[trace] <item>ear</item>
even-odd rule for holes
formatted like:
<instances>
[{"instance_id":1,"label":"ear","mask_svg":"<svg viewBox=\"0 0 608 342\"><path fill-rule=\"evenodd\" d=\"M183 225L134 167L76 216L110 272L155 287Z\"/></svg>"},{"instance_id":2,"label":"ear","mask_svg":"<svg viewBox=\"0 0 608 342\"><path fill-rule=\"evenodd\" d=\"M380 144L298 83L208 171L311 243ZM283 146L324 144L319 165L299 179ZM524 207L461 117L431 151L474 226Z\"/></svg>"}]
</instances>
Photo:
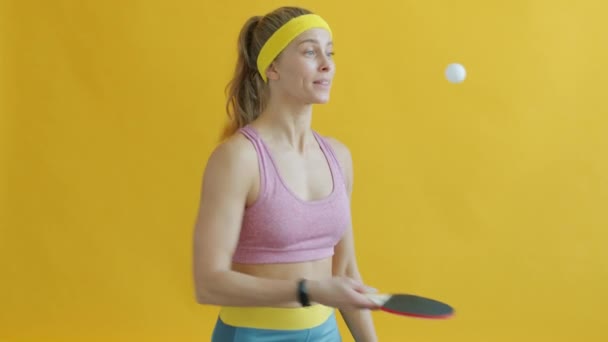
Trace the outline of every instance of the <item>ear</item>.
<instances>
[{"instance_id":1,"label":"ear","mask_svg":"<svg viewBox=\"0 0 608 342\"><path fill-rule=\"evenodd\" d=\"M266 70L266 76L268 80L279 80L279 73L276 67L274 60Z\"/></svg>"}]
</instances>

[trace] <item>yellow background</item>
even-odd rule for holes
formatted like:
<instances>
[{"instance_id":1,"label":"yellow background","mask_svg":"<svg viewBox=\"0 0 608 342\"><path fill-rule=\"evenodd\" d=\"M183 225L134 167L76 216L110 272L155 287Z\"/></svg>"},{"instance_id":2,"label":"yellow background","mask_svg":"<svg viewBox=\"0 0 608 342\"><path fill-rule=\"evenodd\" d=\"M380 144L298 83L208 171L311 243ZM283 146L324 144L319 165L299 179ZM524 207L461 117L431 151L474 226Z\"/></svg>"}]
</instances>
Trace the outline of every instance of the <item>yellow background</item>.
<instances>
[{"instance_id":1,"label":"yellow background","mask_svg":"<svg viewBox=\"0 0 608 342\"><path fill-rule=\"evenodd\" d=\"M2 0L0 10L0 100L2 145L0 235L0 340L15 342L38 341L207 341L218 310L195 303L191 277L191 237L203 167L224 123L224 88L234 66L236 36L247 18L286 4L303 5L323 15L334 29L338 70L330 104L315 108L314 129L336 137L350 147L355 163L354 219L360 267L367 282L381 290L410 292L442 299L454 305L458 314L448 321L427 321L374 313L380 341L606 341L608 270L608 156L608 105L604 98L608 75L608 25L604 23L608 3L600 0L566 1L532 0L496 1L267 1L42 1ZM468 69L467 81L450 85L443 76L445 66L458 61ZM352 340L341 323L346 342Z\"/></svg>"}]
</instances>

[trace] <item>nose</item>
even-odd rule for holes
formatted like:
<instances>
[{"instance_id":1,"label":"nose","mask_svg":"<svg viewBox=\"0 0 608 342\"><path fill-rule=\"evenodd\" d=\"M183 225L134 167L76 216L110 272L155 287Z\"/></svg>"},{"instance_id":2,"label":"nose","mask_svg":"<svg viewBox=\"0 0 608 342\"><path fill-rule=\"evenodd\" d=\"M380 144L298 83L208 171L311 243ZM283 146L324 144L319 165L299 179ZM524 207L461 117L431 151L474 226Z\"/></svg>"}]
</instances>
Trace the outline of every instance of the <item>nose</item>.
<instances>
[{"instance_id":1,"label":"nose","mask_svg":"<svg viewBox=\"0 0 608 342\"><path fill-rule=\"evenodd\" d=\"M319 67L320 71L327 72L331 71L333 68L333 60L329 57L325 55L324 54L321 58L320 65Z\"/></svg>"}]
</instances>

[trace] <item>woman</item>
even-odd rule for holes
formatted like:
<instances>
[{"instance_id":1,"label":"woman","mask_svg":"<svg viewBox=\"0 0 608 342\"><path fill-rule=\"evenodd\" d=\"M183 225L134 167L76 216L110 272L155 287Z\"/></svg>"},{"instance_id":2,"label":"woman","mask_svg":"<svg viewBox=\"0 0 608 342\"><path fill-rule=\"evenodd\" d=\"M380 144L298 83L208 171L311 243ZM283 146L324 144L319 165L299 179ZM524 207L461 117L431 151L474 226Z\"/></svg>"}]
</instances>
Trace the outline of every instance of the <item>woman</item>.
<instances>
[{"instance_id":1,"label":"woman","mask_svg":"<svg viewBox=\"0 0 608 342\"><path fill-rule=\"evenodd\" d=\"M370 289L362 283L355 257L350 211L350 198L353 180L352 162L348 148L335 139L321 136L311 129L312 105L327 103L335 70L331 29L322 18L304 9L292 7L282 7L262 17L251 17L242 28L238 42L239 55L235 74L231 83L227 108L233 122L225 135L225 139L211 154L204 173L200 206L194 236L194 275L197 300L200 304L220 305L221 309L212 337L212 341L340 341L334 309L339 309L355 341L377 341L369 309L378 309L365 295Z\"/></svg>"}]
</instances>

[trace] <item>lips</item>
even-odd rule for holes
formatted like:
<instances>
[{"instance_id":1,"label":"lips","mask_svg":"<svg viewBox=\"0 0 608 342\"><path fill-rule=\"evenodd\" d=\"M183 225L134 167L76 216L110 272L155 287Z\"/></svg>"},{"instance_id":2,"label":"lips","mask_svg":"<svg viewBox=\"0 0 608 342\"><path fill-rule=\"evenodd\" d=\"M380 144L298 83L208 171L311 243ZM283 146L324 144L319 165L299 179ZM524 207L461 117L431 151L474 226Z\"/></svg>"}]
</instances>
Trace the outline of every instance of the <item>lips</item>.
<instances>
[{"instance_id":1,"label":"lips","mask_svg":"<svg viewBox=\"0 0 608 342\"><path fill-rule=\"evenodd\" d=\"M330 80L318 80L313 82L314 84L325 85L330 85Z\"/></svg>"}]
</instances>

